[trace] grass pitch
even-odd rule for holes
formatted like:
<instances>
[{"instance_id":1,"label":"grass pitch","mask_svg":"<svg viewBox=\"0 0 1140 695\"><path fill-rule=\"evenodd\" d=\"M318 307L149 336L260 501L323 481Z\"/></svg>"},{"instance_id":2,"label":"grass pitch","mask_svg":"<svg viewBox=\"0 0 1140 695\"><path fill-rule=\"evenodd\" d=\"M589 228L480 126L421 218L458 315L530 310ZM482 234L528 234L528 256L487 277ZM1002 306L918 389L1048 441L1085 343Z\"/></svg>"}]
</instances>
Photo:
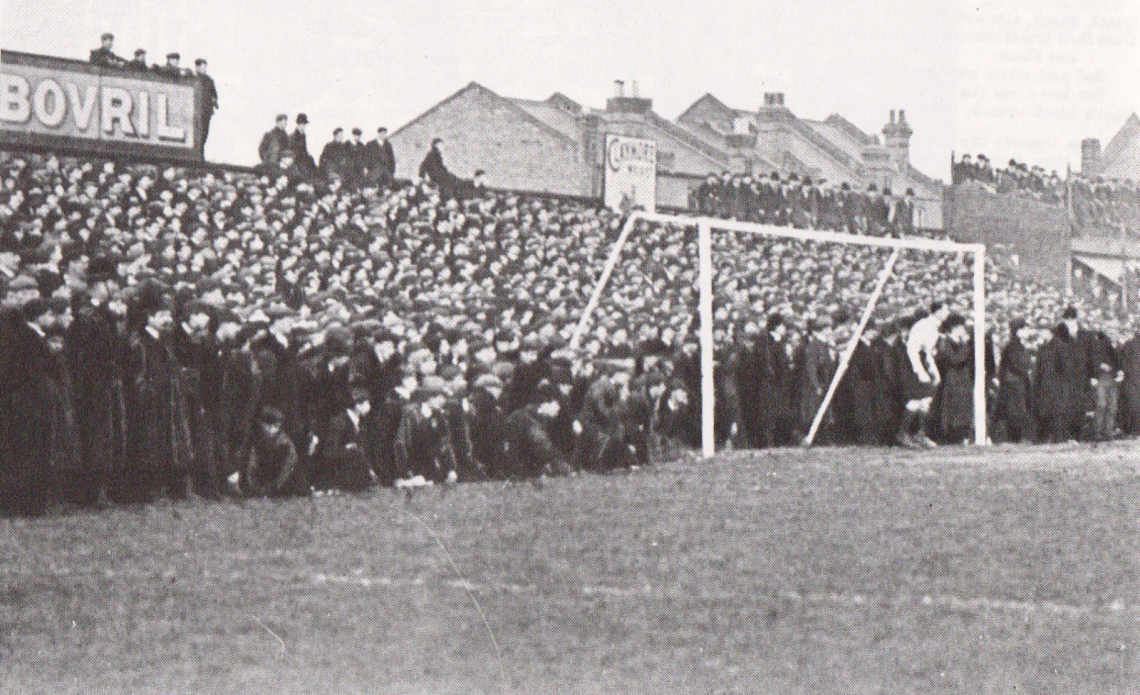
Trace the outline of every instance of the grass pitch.
<instances>
[{"instance_id":1,"label":"grass pitch","mask_svg":"<svg viewBox=\"0 0 1140 695\"><path fill-rule=\"evenodd\" d=\"M1140 448L1132 442L1107 446L947 448L928 453L859 449L728 453L706 463L688 458L627 474L421 490L410 498L395 491L288 501L190 502L0 522L0 689L5 692L352 693L1136 693L1140 684Z\"/></svg>"}]
</instances>

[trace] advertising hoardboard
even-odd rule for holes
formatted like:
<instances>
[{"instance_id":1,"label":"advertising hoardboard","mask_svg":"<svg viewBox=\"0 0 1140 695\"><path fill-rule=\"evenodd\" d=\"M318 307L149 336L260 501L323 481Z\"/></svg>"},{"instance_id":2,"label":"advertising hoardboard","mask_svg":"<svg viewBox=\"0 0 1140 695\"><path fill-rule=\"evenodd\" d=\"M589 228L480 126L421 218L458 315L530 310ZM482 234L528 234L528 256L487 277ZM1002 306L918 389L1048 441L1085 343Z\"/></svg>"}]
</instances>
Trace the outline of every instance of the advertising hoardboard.
<instances>
[{"instance_id":1,"label":"advertising hoardboard","mask_svg":"<svg viewBox=\"0 0 1140 695\"><path fill-rule=\"evenodd\" d=\"M655 209L656 183L656 142L652 140L607 133L605 139L604 186L604 203L609 208L627 212L638 207L652 213Z\"/></svg>"},{"instance_id":2,"label":"advertising hoardboard","mask_svg":"<svg viewBox=\"0 0 1140 695\"><path fill-rule=\"evenodd\" d=\"M57 149L61 151L107 155L121 154L197 161L201 159L197 115L199 86L193 77L170 77L152 73L102 67L79 61L7 51L0 53L0 146Z\"/></svg>"}]
</instances>

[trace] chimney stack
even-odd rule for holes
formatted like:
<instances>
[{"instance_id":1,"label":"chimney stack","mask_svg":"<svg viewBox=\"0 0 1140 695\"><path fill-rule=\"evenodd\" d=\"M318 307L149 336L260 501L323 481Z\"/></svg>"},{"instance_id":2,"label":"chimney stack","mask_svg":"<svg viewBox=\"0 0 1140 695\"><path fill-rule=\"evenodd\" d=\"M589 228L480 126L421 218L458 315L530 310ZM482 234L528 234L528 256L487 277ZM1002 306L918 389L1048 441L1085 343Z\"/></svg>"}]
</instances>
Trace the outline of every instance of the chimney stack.
<instances>
[{"instance_id":1,"label":"chimney stack","mask_svg":"<svg viewBox=\"0 0 1140 695\"><path fill-rule=\"evenodd\" d=\"M1102 153L1101 142L1096 138L1087 138L1082 141L1081 146L1081 174L1087 177L1098 176L1103 173Z\"/></svg>"},{"instance_id":2,"label":"chimney stack","mask_svg":"<svg viewBox=\"0 0 1140 695\"><path fill-rule=\"evenodd\" d=\"M624 80L614 80L614 96L607 100L606 111L612 113L649 113L652 109L652 99L640 96L640 86L637 80L631 81L631 96L626 95Z\"/></svg>"},{"instance_id":3,"label":"chimney stack","mask_svg":"<svg viewBox=\"0 0 1140 695\"><path fill-rule=\"evenodd\" d=\"M906 122L904 109L896 111L892 109L889 114L889 122L882 128L883 140L893 169L904 173L909 165L909 141L913 131Z\"/></svg>"},{"instance_id":4,"label":"chimney stack","mask_svg":"<svg viewBox=\"0 0 1140 695\"><path fill-rule=\"evenodd\" d=\"M773 107L784 106L784 92L766 92L764 95L764 105L767 107Z\"/></svg>"}]
</instances>

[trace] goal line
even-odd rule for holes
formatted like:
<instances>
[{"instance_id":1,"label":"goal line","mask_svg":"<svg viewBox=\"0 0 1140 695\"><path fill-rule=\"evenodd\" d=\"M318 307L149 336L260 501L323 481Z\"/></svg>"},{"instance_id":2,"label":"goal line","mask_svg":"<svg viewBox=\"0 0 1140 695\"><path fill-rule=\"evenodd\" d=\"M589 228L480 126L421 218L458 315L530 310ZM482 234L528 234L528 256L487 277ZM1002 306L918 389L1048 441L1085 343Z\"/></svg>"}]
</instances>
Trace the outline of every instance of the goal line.
<instances>
[{"instance_id":1,"label":"goal line","mask_svg":"<svg viewBox=\"0 0 1140 695\"><path fill-rule=\"evenodd\" d=\"M573 349L578 347L631 234L640 221L698 228L699 268L699 332L702 396L702 453L707 458L715 453L714 422L715 392L714 388L713 290L712 231L740 232L799 240L885 248L893 251L881 272L856 329L843 352L838 367L804 442L805 446L810 446L853 352L893 271L894 266L902 250L973 254L974 389L974 422L975 444L984 445L987 441L985 391L985 246L937 239L873 237L818 230L807 230L711 218L663 214L637 211L630 215L606 261L601 275L577 324L571 342Z\"/></svg>"}]
</instances>

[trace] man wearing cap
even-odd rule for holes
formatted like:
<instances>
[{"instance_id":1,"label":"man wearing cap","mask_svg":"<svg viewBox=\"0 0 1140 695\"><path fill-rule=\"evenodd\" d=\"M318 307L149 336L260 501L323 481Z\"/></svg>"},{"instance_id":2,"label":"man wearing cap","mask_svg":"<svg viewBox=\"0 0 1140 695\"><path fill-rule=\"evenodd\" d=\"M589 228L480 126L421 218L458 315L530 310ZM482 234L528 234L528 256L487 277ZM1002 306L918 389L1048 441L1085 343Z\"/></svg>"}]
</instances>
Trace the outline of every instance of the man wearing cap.
<instances>
[{"instance_id":1,"label":"man wearing cap","mask_svg":"<svg viewBox=\"0 0 1140 695\"><path fill-rule=\"evenodd\" d=\"M720 194L720 187L718 179L714 173L710 173L705 181L696 189L694 202L697 212L703 215L714 215L718 205L717 200Z\"/></svg>"},{"instance_id":2,"label":"man wearing cap","mask_svg":"<svg viewBox=\"0 0 1140 695\"><path fill-rule=\"evenodd\" d=\"M421 476L429 481L443 482L456 473L454 456L444 411L446 400L446 384L442 378L433 374L428 374L423 377L419 388L405 407L395 442L395 453L396 469L400 477Z\"/></svg>"},{"instance_id":3,"label":"man wearing cap","mask_svg":"<svg viewBox=\"0 0 1140 695\"><path fill-rule=\"evenodd\" d=\"M325 145L319 159L318 169L321 179L329 183L334 176L340 179L342 183L347 183L349 176L349 153L348 144L344 142L344 128L338 127L333 130L333 139Z\"/></svg>"},{"instance_id":4,"label":"man wearing cap","mask_svg":"<svg viewBox=\"0 0 1140 695\"><path fill-rule=\"evenodd\" d=\"M364 384L354 384L350 387L351 405L334 416L331 420L320 452L322 464L327 468L321 478L327 481L329 487L347 492L363 491L373 484L372 473L373 465L371 459L375 452L375 429L368 389Z\"/></svg>"},{"instance_id":5,"label":"man wearing cap","mask_svg":"<svg viewBox=\"0 0 1140 695\"><path fill-rule=\"evenodd\" d=\"M872 236L883 236L888 233L889 220L891 209L891 188L884 188L881 193L871 193L866 210L868 234Z\"/></svg>"},{"instance_id":6,"label":"man wearing cap","mask_svg":"<svg viewBox=\"0 0 1140 695\"><path fill-rule=\"evenodd\" d=\"M270 497L280 497L306 494L308 489L295 445L283 429L283 413L271 406L266 406L261 409L259 423L246 465L242 467L239 485L244 495L251 497L265 496Z\"/></svg>"},{"instance_id":7,"label":"man wearing cap","mask_svg":"<svg viewBox=\"0 0 1140 695\"><path fill-rule=\"evenodd\" d=\"M195 75L201 87L202 99L199 114L202 135L201 144L203 148L208 137L210 125L213 115L218 109L219 105L217 89L215 83L208 73L208 64L206 59L198 58L195 62Z\"/></svg>"},{"instance_id":8,"label":"man wearing cap","mask_svg":"<svg viewBox=\"0 0 1140 695\"><path fill-rule=\"evenodd\" d=\"M507 468L504 459L504 438L503 427L506 416L499 403L504 390L503 381L496 375L488 372L477 377L468 396L468 416L473 458L476 466L484 475L496 479L505 477Z\"/></svg>"},{"instance_id":9,"label":"man wearing cap","mask_svg":"<svg viewBox=\"0 0 1140 695\"><path fill-rule=\"evenodd\" d=\"M519 357L505 395L504 408L508 414L531 403L538 383L550 375L549 357L553 350L549 347L543 349L537 333L532 332L524 336L519 353Z\"/></svg>"},{"instance_id":10,"label":"man wearing cap","mask_svg":"<svg viewBox=\"0 0 1140 695\"><path fill-rule=\"evenodd\" d=\"M407 471L398 469L395 457L395 449L397 437L405 409L418 389L418 379L413 370L405 365L400 366L399 383L386 393L376 417L376 455L374 459L374 470L380 485L388 487L392 486L399 477L405 475Z\"/></svg>"},{"instance_id":11,"label":"man wearing cap","mask_svg":"<svg viewBox=\"0 0 1140 695\"><path fill-rule=\"evenodd\" d=\"M573 469L601 472L621 466L621 457L613 455L620 452L625 438L622 426L622 412L623 398L620 381L612 376L603 375L593 381L587 392L583 406L573 425L573 431L578 435L572 457Z\"/></svg>"},{"instance_id":12,"label":"man wearing cap","mask_svg":"<svg viewBox=\"0 0 1140 695\"><path fill-rule=\"evenodd\" d=\"M101 34L101 47L90 52L90 62L97 65L105 67L121 68L126 65L126 61L113 52L114 36L111 32Z\"/></svg>"},{"instance_id":13,"label":"man wearing cap","mask_svg":"<svg viewBox=\"0 0 1140 695\"><path fill-rule=\"evenodd\" d=\"M222 367L215 335L216 323L207 306L197 300L176 306L172 336L174 353L178 360L178 375L183 387L192 439L193 451L191 478L196 494L206 498L215 498L221 495L223 478L218 443L218 411L222 380Z\"/></svg>"},{"instance_id":14,"label":"man wearing cap","mask_svg":"<svg viewBox=\"0 0 1140 695\"><path fill-rule=\"evenodd\" d=\"M126 65L129 69L141 72L146 72L150 70L150 67L147 62L147 53L145 49L141 47L135 50L132 60Z\"/></svg>"},{"instance_id":15,"label":"man wearing cap","mask_svg":"<svg viewBox=\"0 0 1140 695\"><path fill-rule=\"evenodd\" d=\"M760 370L759 389L757 395L759 412L756 418L756 445L765 448L786 444L791 434L790 427L794 419L790 398L791 367L785 342L787 328L782 315L778 313L773 313L768 316L766 327L755 344Z\"/></svg>"},{"instance_id":16,"label":"man wearing cap","mask_svg":"<svg viewBox=\"0 0 1140 695\"><path fill-rule=\"evenodd\" d=\"M516 479L528 478L544 475L566 475L570 470L569 465L563 455L553 443L550 433L551 427L560 410L561 405L557 390L548 382L543 382L535 395L535 401L511 413L504 425L504 452L505 466L509 476Z\"/></svg>"},{"instance_id":17,"label":"man wearing cap","mask_svg":"<svg viewBox=\"0 0 1140 695\"><path fill-rule=\"evenodd\" d=\"M891 225L894 236L899 237L911 236L914 232L914 188L907 188L904 196L896 202L891 212Z\"/></svg>"},{"instance_id":18,"label":"man wearing cap","mask_svg":"<svg viewBox=\"0 0 1140 695\"><path fill-rule=\"evenodd\" d=\"M1101 330L1096 328L1084 331L1086 348L1089 360L1092 390L1092 403L1094 415L1092 426L1092 437L1100 442L1114 439L1119 409L1119 385L1124 378L1117 352L1108 336Z\"/></svg>"},{"instance_id":19,"label":"man wearing cap","mask_svg":"<svg viewBox=\"0 0 1140 695\"><path fill-rule=\"evenodd\" d=\"M64 361L69 374L77 428L77 458L81 469L74 478L74 485L64 491L72 501L82 505L100 505L106 494L106 486L111 473L122 468L125 442L122 361L125 347L118 332L118 322L107 305L117 293L117 262L108 256L97 256L89 262L86 279L88 289L77 300L73 319L64 336Z\"/></svg>"},{"instance_id":20,"label":"man wearing cap","mask_svg":"<svg viewBox=\"0 0 1140 695\"><path fill-rule=\"evenodd\" d=\"M1118 357L1123 377L1120 386L1120 417L1123 433L1127 436L1135 437L1140 435L1140 334L1137 330L1137 324L1133 322L1128 326L1133 335L1127 337L1118 349Z\"/></svg>"},{"instance_id":21,"label":"man wearing cap","mask_svg":"<svg viewBox=\"0 0 1140 695\"><path fill-rule=\"evenodd\" d=\"M421 178L426 178L440 190L441 196L444 200L453 196L453 177L444 164L439 146L443 140L437 137L432 140L430 148L421 163L418 173Z\"/></svg>"},{"instance_id":22,"label":"man wearing cap","mask_svg":"<svg viewBox=\"0 0 1140 695\"><path fill-rule=\"evenodd\" d=\"M162 75L175 78L184 76L183 70L180 66L180 54L176 52L171 52L166 55L166 64L157 68L156 72Z\"/></svg>"},{"instance_id":23,"label":"man wearing cap","mask_svg":"<svg viewBox=\"0 0 1140 695\"><path fill-rule=\"evenodd\" d=\"M1085 405L1088 401L1089 381L1093 378L1085 338L1080 328L1076 308L1068 307L1064 311L1051 339L1039 350L1033 396L1037 411L1040 439L1054 443L1077 440L1082 430Z\"/></svg>"},{"instance_id":24,"label":"man wearing cap","mask_svg":"<svg viewBox=\"0 0 1140 695\"><path fill-rule=\"evenodd\" d=\"M796 411L796 428L798 436L803 437L808 433L829 386L835 369L834 349L831 345L826 334L830 328L830 322L822 317L811 317L808 322L808 334L798 345L794 359L793 386L792 390ZM825 441L830 434L831 418L825 418L821 424L823 437L817 437L817 441ZM828 415L834 414L834 409L829 408Z\"/></svg>"},{"instance_id":25,"label":"man wearing cap","mask_svg":"<svg viewBox=\"0 0 1140 695\"><path fill-rule=\"evenodd\" d=\"M345 185L351 190L355 190L364 185L369 179L371 175L365 155L365 144L362 140L362 129L355 127L351 131L352 139L345 144L346 160L346 174Z\"/></svg>"},{"instance_id":26,"label":"man wearing cap","mask_svg":"<svg viewBox=\"0 0 1140 695\"><path fill-rule=\"evenodd\" d=\"M183 383L179 377L177 360L173 352L170 337L173 317L165 291L159 284L151 282L142 286L128 321L132 325L126 366L128 441L126 461L129 468L114 487L124 501L148 501L164 493L175 499L184 498L187 494L193 450L193 441Z\"/></svg>"},{"instance_id":27,"label":"man wearing cap","mask_svg":"<svg viewBox=\"0 0 1140 695\"><path fill-rule=\"evenodd\" d=\"M364 158L369 174L369 184L378 186L383 189L391 185L394 179L395 169L395 158L393 148L388 138L388 131L386 127L379 127L376 138L366 144Z\"/></svg>"},{"instance_id":28,"label":"man wearing cap","mask_svg":"<svg viewBox=\"0 0 1140 695\"><path fill-rule=\"evenodd\" d=\"M41 515L46 511L52 492L52 446L55 433L53 422L55 384L61 377L59 366L47 343L45 328L49 314L49 304L40 297L34 287L25 287L18 276L9 287L9 292L22 292L28 297L21 307L0 307L0 515Z\"/></svg>"},{"instance_id":29,"label":"man wearing cap","mask_svg":"<svg viewBox=\"0 0 1140 695\"><path fill-rule=\"evenodd\" d=\"M1031 377L1032 360L1025 342L1029 335L1024 319L1017 318L1010 322L1010 340L1003 350L1000 361L999 386L994 412L994 433L1004 430L1004 438L1012 442L1033 441L1035 436L1033 393Z\"/></svg>"},{"instance_id":30,"label":"man wearing cap","mask_svg":"<svg viewBox=\"0 0 1140 695\"><path fill-rule=\"evenodd\" d=\"M268 172L277 168L282 151L288 147L289 139L286 129L288 118L286 114L279 114L275 120L275 126L264 134L258 149L262 170Z\"/></svg>"}]
</instances>

